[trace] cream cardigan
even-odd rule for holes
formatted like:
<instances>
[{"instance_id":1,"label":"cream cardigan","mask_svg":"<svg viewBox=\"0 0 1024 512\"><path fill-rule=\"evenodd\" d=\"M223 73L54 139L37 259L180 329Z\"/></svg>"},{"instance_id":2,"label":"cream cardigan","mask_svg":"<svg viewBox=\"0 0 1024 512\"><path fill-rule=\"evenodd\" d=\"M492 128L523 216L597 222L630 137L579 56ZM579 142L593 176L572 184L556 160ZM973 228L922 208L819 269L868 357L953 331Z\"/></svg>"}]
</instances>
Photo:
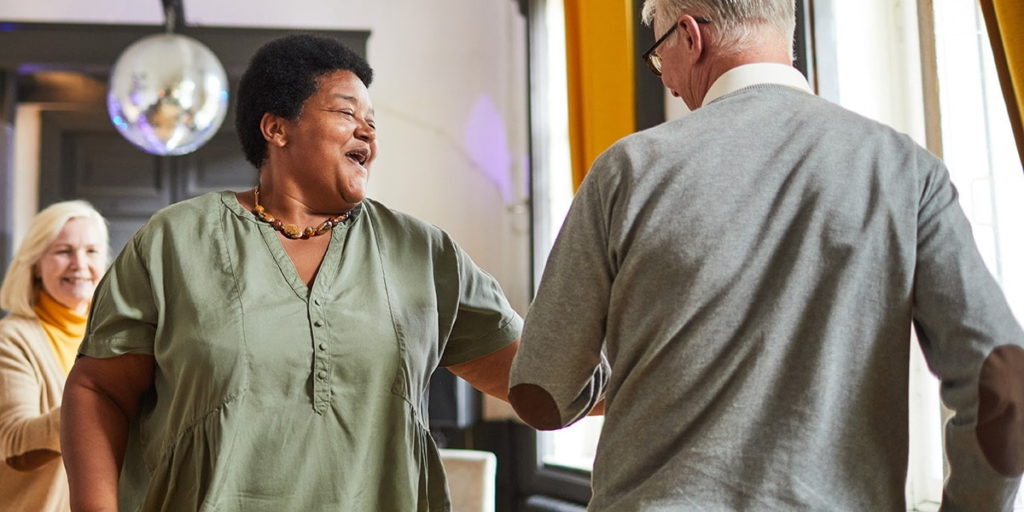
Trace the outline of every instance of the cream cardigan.
<instances>
[{"instance_id":1,"label":"cream cardigan","mask_svg":"<svg viewBox=\"0 0 1024 512\"><path fill-rule=\"evenodd\" d=\"M59 457L31 471L17 471L6 462L11 458L34 450L44 449L60 452L59 428L61 400L65 377L55 357L46 335L37 319L11 315L0 320L0 509L49 512L69 510L68 484L62 461Z\"/></svg>"}]
</instances>

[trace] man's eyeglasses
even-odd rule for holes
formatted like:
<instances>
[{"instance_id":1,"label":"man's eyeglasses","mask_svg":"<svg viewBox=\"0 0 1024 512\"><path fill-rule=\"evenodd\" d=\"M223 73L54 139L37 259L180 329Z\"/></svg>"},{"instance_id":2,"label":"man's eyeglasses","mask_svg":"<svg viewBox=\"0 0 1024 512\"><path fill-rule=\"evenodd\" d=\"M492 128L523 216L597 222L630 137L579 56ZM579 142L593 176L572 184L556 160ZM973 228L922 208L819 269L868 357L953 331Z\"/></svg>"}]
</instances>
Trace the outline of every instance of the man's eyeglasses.
<instances>
[{"instance_id":1,"label":"man's eyeglasses","mask_svg":"<svg viewBox=\"0 0 1024 512\"><path fill-rule=\"evenodd\" d=\"M660 55L656 53L656 49L677 29L679 23L676 23L645 52L642 57L653 74L660 77L662 74L662 64ZM694 21L700 24L706 24L711 22L709 19L701 17L693 17Z\"/></svg>"}]
</instances>

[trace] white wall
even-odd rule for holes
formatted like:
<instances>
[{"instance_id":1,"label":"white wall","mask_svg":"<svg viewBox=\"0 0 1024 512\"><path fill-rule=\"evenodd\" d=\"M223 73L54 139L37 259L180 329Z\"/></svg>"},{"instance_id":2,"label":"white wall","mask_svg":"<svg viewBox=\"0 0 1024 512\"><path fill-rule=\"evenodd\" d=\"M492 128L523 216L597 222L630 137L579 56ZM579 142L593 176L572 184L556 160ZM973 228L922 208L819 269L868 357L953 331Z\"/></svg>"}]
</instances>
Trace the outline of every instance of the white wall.
<instances>
[{"instance_id":1,"label":"white wall","mask_svg":"<svg viewBox=\"0 0 1024 512\"><path fill-rule=\"evenodd\" d=\"M307 29L370 29L367 56L376 73L370 89L376 111L381 152L371 178L370 195L395 208L417 216L446 230L467 250L476 262L501 282L514 307L525 313L529 292L529 261L526 46L526 25L514 0L391 0L387 1L331 0L222 0L218 1L184 0L185 19L190 25L264 27ZM162 24L159 0L0 0L0 20L60 23Z\"/></svg>"},{"instance_id":2,"label":"white wall","mask_svg":"<svg viewBox=\"0 0 1024 512\"><path fill-rule=\"evenodd\" d=\"M0 0L0 19L7 21L58 23L144 24L163 24L162 6L160 0L36 0L32 1L14 0Z\"/></svg>"},{"instance_id":3,"label":"white wall","mask_svg":"<svg viewBox=\"0 0 1024 512\"><path fill-rule=\"evenodd\" d=\"M433 0L429 2L383 2L391 7L375 25L368 47L368 58L378 72L371 89L377 113L381 153L371 185L372 195L447 229L483 267L499 279L513 304L524 313L529 294L528 170L526 100L525 24L512 0ZM408 4L403 8L394 8L394 4Z\"/></svg>"}]
</instances>

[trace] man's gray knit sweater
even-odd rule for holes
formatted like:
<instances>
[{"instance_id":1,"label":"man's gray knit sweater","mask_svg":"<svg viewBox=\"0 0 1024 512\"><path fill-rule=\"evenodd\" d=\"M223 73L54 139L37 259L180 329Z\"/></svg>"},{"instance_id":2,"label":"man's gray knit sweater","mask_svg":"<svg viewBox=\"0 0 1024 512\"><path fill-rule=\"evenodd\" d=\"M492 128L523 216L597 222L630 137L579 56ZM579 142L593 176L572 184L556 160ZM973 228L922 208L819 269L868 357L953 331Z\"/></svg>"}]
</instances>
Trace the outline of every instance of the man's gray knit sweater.
<instances>
[{"instance_id":1,"label":"man's gray knit sweater","mask_svg":"<svg viewBox=\"0 0 1024 512\"><path fill-rule=\"evenodd\" d=\"M929 367L942 379L942 400L956 412L946 429L946 449L951 471L945 490L944 511L1004 511L1015 493L1021 461L1007 439L1024 431L1019 418L986 430L979 426L979 398L988 388L998 399L1022 391L1011 377L1022 369L1024 334L980 257L943 164L902 134L804 92L775 85L759 85L728 94L684 117L622 139L599 158L579 191L545 269L543 280L527 319L511 385L534 384L551 393L565 424L576 420L605 393L606 415L594 469L591 511L757 511L762 510L903 511L908 452L908 368L911 324L916 324ZM1005 364L981 377L994 358Z\"/></svg>"}]
</instances>

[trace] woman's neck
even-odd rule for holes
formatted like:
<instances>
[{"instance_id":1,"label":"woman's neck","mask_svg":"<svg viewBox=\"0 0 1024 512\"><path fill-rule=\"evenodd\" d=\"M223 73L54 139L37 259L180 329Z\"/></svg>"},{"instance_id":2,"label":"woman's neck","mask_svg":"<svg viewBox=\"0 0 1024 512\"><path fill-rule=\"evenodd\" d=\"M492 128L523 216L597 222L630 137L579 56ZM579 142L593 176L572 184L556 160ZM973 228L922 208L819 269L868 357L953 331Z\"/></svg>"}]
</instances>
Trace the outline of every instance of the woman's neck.
<instances>
[{"instance_id":1,"label":"woman's neck","mask_svg":"<svg viewBox=\"0 0 1024 512\"><path fill-rule=\"evenodd\" d=\"M300 225L313 225L321 223L324 219L342 214L356 206L345 204L338 195L334 195L320 187L308 184L302 184L291 178L288 172L275 172L271 170L261 170L258 188L258 201L265 211L284 221ZM256 205L255 190L249 196L253 200L252 208Z\"/></svg>"}]
</instances>

